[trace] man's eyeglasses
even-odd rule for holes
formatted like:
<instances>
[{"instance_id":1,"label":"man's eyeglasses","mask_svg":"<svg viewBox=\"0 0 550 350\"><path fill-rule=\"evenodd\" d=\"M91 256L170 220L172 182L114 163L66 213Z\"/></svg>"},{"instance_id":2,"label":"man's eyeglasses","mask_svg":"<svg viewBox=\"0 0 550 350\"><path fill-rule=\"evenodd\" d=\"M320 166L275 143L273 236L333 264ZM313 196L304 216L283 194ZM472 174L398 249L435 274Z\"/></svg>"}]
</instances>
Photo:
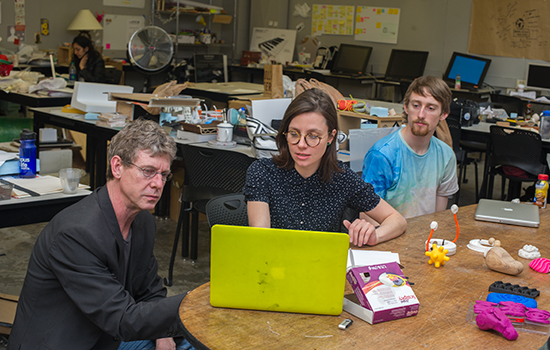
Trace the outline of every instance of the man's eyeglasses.
<instances>
[{"instance_id":1,"label":"man's eyeglasses","mask_svg":"<svg viewBox=\"0 0 550 350\"><path fill-rule=\"evenodd\" d=\"M144 177L150 179L157 175L158 174L160 174L164 182L169 181L172 179L173 175L170 171L161 172L157 172L154 168L147 167L149 168L142 168L135 164L131 162L124 162L134 166L142 171Z\"/></svg>"},{"instance_id":2,"label":"man's eyeglasses","mask_svg":"<svg viewBox=\"0 0 550 350\"><path fill-rule=\"evenodd\" d=\"M320 143L323 138L329 134L322 136L309 132L311 133L306 134L304 137L306 144L310 147L317 147ZM294 145L298 144L303 136L297 131L289 131L282 134L286 135L285 136L288 142Z\"/></svg>"}]
</instances>

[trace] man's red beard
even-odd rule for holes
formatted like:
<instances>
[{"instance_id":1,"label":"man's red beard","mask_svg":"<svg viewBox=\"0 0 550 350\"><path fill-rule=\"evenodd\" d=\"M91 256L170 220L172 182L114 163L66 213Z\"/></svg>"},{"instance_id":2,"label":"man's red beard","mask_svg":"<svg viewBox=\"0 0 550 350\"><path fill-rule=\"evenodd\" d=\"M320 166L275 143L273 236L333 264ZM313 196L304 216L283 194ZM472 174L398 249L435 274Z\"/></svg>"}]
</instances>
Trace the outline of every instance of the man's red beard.
<instances>
[{"instance_id":1,"label":"man's red beard","mask_svg":"<svg viewBox=\"0 0 550 350\"><path fill-rule=\"evenodd\" d=\"M411 122L411 132L414 136L418 136L423 137L428 135L430 128L429 129L429 124L424 120L423 120L418 119ZM422 122L424 125L423 127L419 127L415 124L418 122Z\"/></svg>"}]
</instances>

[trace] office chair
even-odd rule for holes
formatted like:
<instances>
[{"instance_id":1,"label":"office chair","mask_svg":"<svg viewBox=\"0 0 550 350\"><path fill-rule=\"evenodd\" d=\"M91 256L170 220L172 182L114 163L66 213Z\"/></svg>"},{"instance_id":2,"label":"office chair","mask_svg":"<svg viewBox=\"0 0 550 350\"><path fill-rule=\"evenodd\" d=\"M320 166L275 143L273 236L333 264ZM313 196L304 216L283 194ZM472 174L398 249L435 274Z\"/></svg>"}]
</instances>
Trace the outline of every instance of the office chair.
<instances>
[{"instance_id":1,"label":"office chair","mask_svg":"<svg viewBox=\"0 0 550 350\"><path fill-rule=\"evenodd\" d=\"M181 207L169 267L169 276L165 280L165 285L171 286L173 282L173 269L180 233L182 237L182 257L196 260L198 256L198 219L199 213L206 213L206 204L210 200L221 195L241 192L245 182L247 169L255 159L241 152L230 150L208 148L195 145L185 144L187 145L179 145L183 157L185 174L181 200ZM188 231L191 222L191 233Z\"/></svg>"},{"instance_id":2,"label":"office chair","mask_svg":"<svg viewBox=\"0 0 550 350\"><path fill-rule=\"evenodd\" d=\"M466 169L467 165L474 164L475 174L475 186L476 194L475 192L476 203L479 202L478 169L478 165L476 159L467 157L467 151L461 148L460 142L461 134L461 124L458 118L454 116L449 115L446 120L451 134L453 146L453 150L455 154L459 167L458 182L459 189L455 196L455 204L458 204L459 196L462 182L467 183L466 174Z\"/></svg>"},{"instance_id":3,"label":"office chair","mask_svg":"<svg viewBox=\"0 0 550 350\"><path fill-rule=\"evenodd\" d=\"M240 193L232 194L219 196L210 200L206 205L206 214L210 228L217 224L241 226L248 226L247 204L245 200L244 194ZM352 222L359 218L359 212L349 207L346 207L341 218L341 223L340 232L347 233L349 232L342 222L345 220Z\"/></svg>"},{"instance_id":4,"label":"office chair","mask_svg":"<svg viewBox=\"0 0 550 350\"><path fill-rule=\"evenodd\" d=\"M241 192L236 194L231 194L219 196L210 200L206 205L206 213L209 225L211 227L217 224L241 226L248 226L247 205L245 201L244 196Z\"/></svg>"},{"instance_id":5,"label":"office chair","mask_svg":"<svg viewBox=\"0 0 550 350\"><path fill-rule=\"evenodd\" d=\"M105 71L106 83L119 85L120 84L123 73L124 72L120 70L115 68L106 68Z\"/></svg>"},{"instance_id":6,"label":"office chair","mask_svg":"<svg viewBox=\"0 0 550 350\"><path fill-rule=\"evenodd\" d=\"M490 127L491 152L488 158L489 172L488 198L492 198L494 181L495 174L502 176L501 199L505 200L505 187L506 179L510 180L507 200L511 200L515 198L519 198L521 193L521 183L528 182L536 183L538 179L538 174L547 172L548 168L542 150L542 144L540 135L535 132L516 128L504 127L494 125Z\"/></svg>"}]
</instances>

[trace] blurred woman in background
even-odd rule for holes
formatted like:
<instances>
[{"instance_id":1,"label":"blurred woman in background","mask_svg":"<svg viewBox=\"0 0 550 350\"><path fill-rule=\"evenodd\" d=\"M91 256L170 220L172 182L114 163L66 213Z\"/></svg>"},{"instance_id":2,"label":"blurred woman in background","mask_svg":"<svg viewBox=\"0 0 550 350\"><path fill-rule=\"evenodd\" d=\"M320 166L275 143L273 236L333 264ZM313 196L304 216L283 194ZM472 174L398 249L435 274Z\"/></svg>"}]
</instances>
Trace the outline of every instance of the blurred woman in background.
<instances>
[{"instance_id":1,"label":"blurred woman in background","mask_svg":"<svg viewBox=\"0 0 550 350\"><path fill-rule=\"evenodd\" d=\"M100 53L95 49L91 39L80 34L79 36L75 37L72 44L74 53L73 58L77 73L76 81L80 81L102 83L106 82L105 69L105 63Z\"/></svg>"}]
</instances>

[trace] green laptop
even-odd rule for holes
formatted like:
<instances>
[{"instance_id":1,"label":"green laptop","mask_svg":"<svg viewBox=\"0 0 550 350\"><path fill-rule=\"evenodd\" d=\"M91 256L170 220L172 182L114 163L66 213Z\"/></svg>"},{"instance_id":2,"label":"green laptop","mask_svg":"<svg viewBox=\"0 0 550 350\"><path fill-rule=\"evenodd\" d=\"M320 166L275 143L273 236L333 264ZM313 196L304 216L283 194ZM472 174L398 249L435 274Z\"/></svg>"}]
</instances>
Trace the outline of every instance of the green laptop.
<instances>
[{"instance_id":1,"label":"green laptop","mask_svg":"<svg viewBox=\"0 0 550 350\"><path fill-rule=\"evenodd\" d=\"M332 315L338 315L342 312L349 238L347 234L341 233L259 228L236 226L216 225L212 227L211 252L211 281L210 302L213 307L220 307L272 311Z\"/></svg>"}]
</instances>

